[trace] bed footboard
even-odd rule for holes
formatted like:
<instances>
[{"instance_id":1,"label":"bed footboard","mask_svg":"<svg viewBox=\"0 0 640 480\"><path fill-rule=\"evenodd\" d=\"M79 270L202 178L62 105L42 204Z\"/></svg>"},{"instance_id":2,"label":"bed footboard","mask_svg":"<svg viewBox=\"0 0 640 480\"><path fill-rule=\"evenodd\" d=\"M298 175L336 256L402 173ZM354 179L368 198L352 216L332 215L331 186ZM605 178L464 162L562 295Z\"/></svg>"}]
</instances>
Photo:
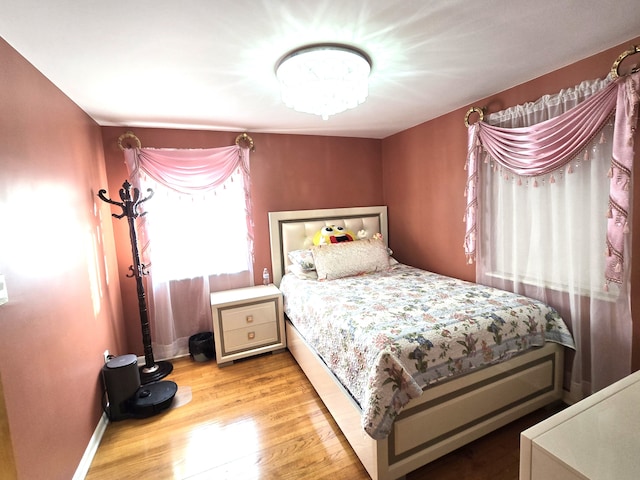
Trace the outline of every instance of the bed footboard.
<instances>
[{"instance_id":1,"label":"bed footboard","mask_svg":"<svg viewBox=\"0 0 640 480\"><path fill-rule=\"evenodd\" d=\"M399 478L416 469L522 416L562 398L562 381L563 347L552 343L518 356L506 362L482 369L470 374L447 381L427 389L420 398L412 400L396 420L391 434L385 440L374 440L365 433L360 424L361 411L357 404L322 361L306 343L288 320L286 326L289 349L333 417L371 477L375 480L390 480Z\"/></svg>"}]
</instances>

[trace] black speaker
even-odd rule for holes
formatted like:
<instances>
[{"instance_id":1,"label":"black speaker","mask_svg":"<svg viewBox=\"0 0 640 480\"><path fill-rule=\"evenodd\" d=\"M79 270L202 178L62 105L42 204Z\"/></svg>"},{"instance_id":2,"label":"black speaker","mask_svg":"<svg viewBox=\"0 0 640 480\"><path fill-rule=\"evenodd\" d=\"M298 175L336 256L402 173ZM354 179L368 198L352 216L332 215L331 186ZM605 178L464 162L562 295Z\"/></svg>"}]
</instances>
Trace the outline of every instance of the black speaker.
<instances>
[{"instance_id":1,"label":"black speaker","mask_svg":"<svg viewBox=\"0 0 640 480\"><path fill-rule=\"evenodd\" d=\"M130 354L115 357L107 362L102 369L102 374L108 403L104 409L107 414L109 419L113 421L131 417L128 402L135 395L141 384L136 355Z\"/></svg>"}]
</instances>

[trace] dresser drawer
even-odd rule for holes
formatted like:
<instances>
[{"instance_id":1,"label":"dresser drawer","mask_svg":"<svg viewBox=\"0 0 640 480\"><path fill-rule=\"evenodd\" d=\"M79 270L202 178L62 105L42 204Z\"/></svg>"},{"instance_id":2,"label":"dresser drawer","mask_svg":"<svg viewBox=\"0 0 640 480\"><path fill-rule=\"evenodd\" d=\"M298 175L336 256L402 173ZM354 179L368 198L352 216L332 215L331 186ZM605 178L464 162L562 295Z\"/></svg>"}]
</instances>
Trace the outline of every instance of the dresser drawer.
<instances>
[{"instance_id":1,"label":"dresser drawer","mask_svg":"<svg viewBox=\"0 0 640 480\"><path fill-rule=\"evenodd\" d=\"M255 325L248 327L223 332L224 346L225 353L232 353L278 342L278 330L275 320L271 322Z\"/></svg>"},{"instance_id":2,"label":"dresser drawer","mask_svg":"<svg viewBox=\"0 0 640 480\"><path fill-rule=\"evenodd\" d=\"M224 309L221 309L222 329L225 332L259 325L267 323L275 323L276 319L276 299L271 299L263 302Z\"/></svg>"}]
</instances>

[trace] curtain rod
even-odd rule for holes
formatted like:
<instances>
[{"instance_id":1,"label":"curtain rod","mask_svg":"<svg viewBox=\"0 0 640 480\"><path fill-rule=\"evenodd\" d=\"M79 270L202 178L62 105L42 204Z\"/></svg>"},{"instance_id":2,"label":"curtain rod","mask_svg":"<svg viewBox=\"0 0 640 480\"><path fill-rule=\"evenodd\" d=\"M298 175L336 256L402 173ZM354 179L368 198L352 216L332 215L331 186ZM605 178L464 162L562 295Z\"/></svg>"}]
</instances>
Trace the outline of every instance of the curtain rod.
<instances>
[{"instance_id":1,"label":"curtain rod","mask_svg":"<svg viewBox=\"0 0 640 480\"><path fill-rule=\"evenodd\" d=\"M126 149L135 148L141 148L141 143L137 136L131 131L128 131L118 137L117 142L118 147L123 151ZM235 140L235 144L238 145L242 142L246 143L252 152L255 152L255 147L253 139L245 132L237 136ZM124 144L124 139L131 139L135 145L128 143Z\"/></svg>"},{"instance_id":2,"label":"curtain rod","mask_svg":"<svg viewBox=\"0 0 640 480\"><path fill-rule=\"evenodd\" d=\"M613 79L620 77L619 68L620 64L629 56L640 53L640 45L635 45L620 54L613 64L610 73ZM469 119L473 113L477 113L479 117L478 122L483 121L484 113L484 108L474 106L467 111L464 118L464 124L467 128L470 126ZM627 75L640 71L640 63L631 69Z\"/></svg>"}]
</instances>

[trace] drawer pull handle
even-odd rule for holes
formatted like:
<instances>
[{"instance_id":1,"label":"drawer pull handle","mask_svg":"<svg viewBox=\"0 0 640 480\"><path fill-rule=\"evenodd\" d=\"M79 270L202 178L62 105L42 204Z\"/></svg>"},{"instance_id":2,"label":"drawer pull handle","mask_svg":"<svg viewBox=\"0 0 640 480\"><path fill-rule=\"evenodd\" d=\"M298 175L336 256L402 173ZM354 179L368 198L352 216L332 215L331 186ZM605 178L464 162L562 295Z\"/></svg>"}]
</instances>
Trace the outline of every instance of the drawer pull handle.
<instances>
[{"instance_id":1,"label":"drawer pull handle","mask_svg":"<svg viewBox=\"0 0 640 480\"><path fill-rule=\"evenodd\" d=\"M248 315L247 317L246 315L246 323L252 323L253 321L253 317L252 315Z\"/></svg>"},{"instance_id":2,"label":"drawer pull handle","mask_svg":"<svg viewBox=\"0 0 640 480\"><path fill-rule=\"evenodd\" d=\"M248 332L247 336L249 340L253 340L255 337L255 332L251 331L253 332Z\"/></svg>"}]
</instances>

